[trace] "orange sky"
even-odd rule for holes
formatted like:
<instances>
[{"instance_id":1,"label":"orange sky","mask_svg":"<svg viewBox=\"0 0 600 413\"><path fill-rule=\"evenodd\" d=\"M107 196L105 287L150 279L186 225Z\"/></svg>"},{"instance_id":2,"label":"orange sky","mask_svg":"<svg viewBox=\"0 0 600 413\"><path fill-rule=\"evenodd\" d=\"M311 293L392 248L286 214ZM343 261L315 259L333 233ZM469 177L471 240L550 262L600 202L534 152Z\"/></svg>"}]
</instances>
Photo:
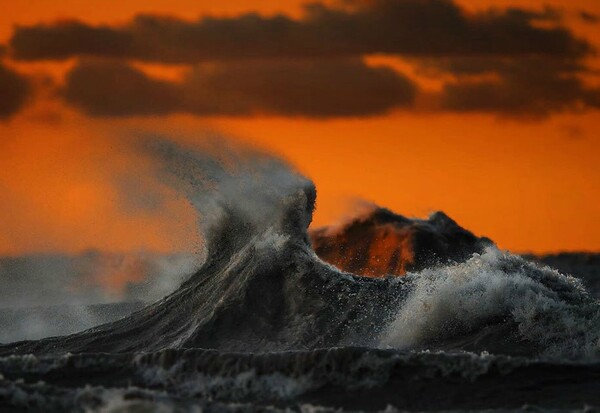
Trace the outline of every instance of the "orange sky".
<instances>
[{"instance_id":1,"label":"orange sky","mask_svg":"<svg viewBox=\"0 0 600 413\"><path fill-rule=\"evenodd\" d=\"M156 131L187 140L213 130L257 145L286 158L316 182L319 193L315 225L325 225L347 210L347 200L353 197L368 199L408 216L423 216L440 209L477 234L490 237L503 248L519 251L600 250L600 112L592 110L581 114L555 115L547 119L527 121L501 118L494 115L440 114L400 112L368 118L321 120L267 116L234 118L223 117L197 118L190 115L172 115L155 118L131 118L123 120L91 119L48 99L33 104L10 121L0 122L0 192L5 200L0 203L0 254L47 251L77 251L87 248L121 251L144 249L164 251L192 249L198 241L194 236L194 216L183 200L148 181L148 166L123 151L118 136L133 131ZM121 23L140 11L194 18L201 14L234 14L245 11L300 13L302 1L276 0L207 2L180 0L61 1L36 0L17 2L1 0L3 12L0 16L0 44L9 38L14 24L29 24L74 16L88 22ZM128 176L127 188L135 187L139 201L162 199L158 206L122 205L119 185ZM8 62L23 71L63 74L65 64ZM574 30L600 46L599 26L573 22ZM600 4L595 0L581 0L568 3L572 13L583 9L600 14ZM504 1L479 0L461 3L473 8L509 4ZM514 1L510 4L533 7L546 3L567 7L563 2ZM157 71L167 77L172 69L158 67Z\"/></svg>"}]
</instances>

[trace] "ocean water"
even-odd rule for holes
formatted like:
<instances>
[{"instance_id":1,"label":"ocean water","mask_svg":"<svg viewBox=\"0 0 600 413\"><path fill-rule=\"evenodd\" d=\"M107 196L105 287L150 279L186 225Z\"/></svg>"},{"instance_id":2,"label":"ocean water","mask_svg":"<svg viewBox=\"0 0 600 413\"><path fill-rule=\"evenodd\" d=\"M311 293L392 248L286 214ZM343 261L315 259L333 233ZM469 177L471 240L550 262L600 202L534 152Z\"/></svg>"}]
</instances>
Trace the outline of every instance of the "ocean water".
<instances>
[{"instance_id":1,"label":"ocean water","mask_svg":"<svg viewBox=\"0 0 600 413\"><path fill-rule=\"evenodd\" d=\"M316 199L315 186L277 159L250 151L215 154L190 150L156 138L142 142L140 148L156 161L158 178L181 191L198 211L206 244L201 267L162 299L111 315L115 320L74 334L0 344L0 411L165 412L284 411L313 412L346 411L512 411L516 410L589 411L600 405L600 302L582 281L543 264L490 247L461 261L432 266L402 277L366 278L343 272L319 259L311 248L307 233Z\"/></svg>"}]
</instances>

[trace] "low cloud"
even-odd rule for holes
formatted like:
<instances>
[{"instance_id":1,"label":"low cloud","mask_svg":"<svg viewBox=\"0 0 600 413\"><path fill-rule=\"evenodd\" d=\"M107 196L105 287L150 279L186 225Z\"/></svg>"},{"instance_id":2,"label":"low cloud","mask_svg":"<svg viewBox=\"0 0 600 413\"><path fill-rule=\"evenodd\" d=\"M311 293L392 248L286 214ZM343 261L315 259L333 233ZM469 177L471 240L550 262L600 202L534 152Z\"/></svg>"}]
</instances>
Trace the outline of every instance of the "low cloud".
<instances>
[{"instance_id":1,"label":"low cloud","mask_svg":"<svg viewBox=\"0 0 600 413\"><path fill-rule=\"evenodd\" d=\"M517 8L493 9L473 14L468 12L451 0L348 0L335 8L317 2L306 6L304 16L297 20L283 14L267 18L254 13L230 18L203 18L194 22L151 15L140 15L123 26L94 26L77 21L17 27L10 43L14 57L22 60L64 59L77 56L124 58L167 63L194 63L211 60L271 58L301 58L355 56L374 53L382 53L408 56L521 55L581 56L591 52L591 47L586 41L578 39L568 30L558 26L560 15L550 8L540 12ZM540 21L552 24L539 25Z\"/></svg>"},{"instance_id":2,"label":"low cloud","mask_svg":"<svg viewBox=\"0 0 600 413\"><path fill-rule=\"evenodd\" d=\"M443 79L441 91L427 91L427 98L418 102L433 102L433 112L482 112L514 117L544 117L554 113L599 108L599 90L585 82L593 73L586 64L595 51L588 41L579 38L567 27L561 11L549 8L538 11L513 7L470 12L451 0L346 0L334 6L318 3L308 4L302 17L296 18L281 14L269 17L253 14L224 18L204 18L194 21L154 15L139 15L126 24L97 26L77 21L16 27L8 52L12 58L28 61L80 58L76 67L69 72L63 94L67 102L93 116L163 115L173 113L188 113L200 116L218 115L239 116L261 115L322 117L365 116L383 114L398 107L422 109L413 103L419 91L413 80L389 68L368 66L362 61L365 55L378 54L398 56ZM130 65L134 60L161 64L182 64L187 67L187 75L179 81L154 78ZM592 23L598 17L581 10L580 18Z\"/></svg>"},{"instance_id":3,"label":"low cloud","mask_svg":"<svg viewBox=\"0 0 600 413\"><path fill-rule=\"evenodd\" d=\"M116 61L88 61L79 64L69 73L63 94L67 102L94 116L156 115L174 113L189 113L202 116L215 115L234 115L270 114L290 116L326 117L374 115L384 113L394 108L409 106L413 103L416 93L416 86L406 77L388 68L367 66L360 59L326 59L322 60L299 60L231 62L193 67L181 82L169 81L153 78L125 63Z\"/></svg>"},{"instance_id":4,"label":"low cloud","mask_svg":"<svg viewBox=\"0 0 600 413\"><path fill-rule=\"evenodd\" d=\"M586 74L586 69L578 64L567 60L556 60L537 57L531 57L524 59L464 59L458 60L450 59L429 63L444 72L454 75L456 79L445 84L440 98L442 109L461 112L487 112L519 117L543 117L554 113L600 107L600 89L587 86L579 74Z\"/></svg>"},{"instance_id":5,"label":"low cloud","mask_svg":"<svg viewBox=\"0 0 600 413\"><path fill-rule=\"evenodd\" d=\"M82 109L90 115L103 116L118 116L163 114L180 110L179 89L176 84L150 78L143 73L125 63L117 62L86 62L78 65L68 73L63 94L67 102Z\"/></svg>"},{"instance_id":6,"label":"low cloud","mask_svg":"<svg viewBox=\"0 0 600 413\"><path fill-rule=\"evenodd\" d=\"M600 17L596 14L585 11L580 11L579 15L582 20L586 22L591 24L595 24L599 22L600 21Z\"/></svg>"}]
</instances>

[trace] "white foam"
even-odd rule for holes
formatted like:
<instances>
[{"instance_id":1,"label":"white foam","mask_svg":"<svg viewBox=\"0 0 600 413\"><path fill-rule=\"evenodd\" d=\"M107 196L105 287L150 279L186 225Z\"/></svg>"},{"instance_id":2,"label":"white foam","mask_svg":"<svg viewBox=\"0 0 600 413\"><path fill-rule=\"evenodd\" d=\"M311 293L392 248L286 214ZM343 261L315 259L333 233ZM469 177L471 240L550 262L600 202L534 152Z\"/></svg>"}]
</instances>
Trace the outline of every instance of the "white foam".
<instances>
[{"instance_id":1,"label":"white foam","mask_svg":"<svg viewBox=\"0 0 600 413\"><path fill-rule=\"evenodd\" d=\"M501 318L515 322L522 337L542 347L544 356L580 357L595 356L600 353L600 311L598 303L586 293L579 281L572 277L563 275L547 267L541 267L517 257L490 247L481 255L477 254L465 263L430 269L409 276L414 277L414 287L398 312L394 320L380 338L380 344L385 347L409 349L425 345L432 340L449 336L460 331L475 330L485 325L486 320Z\"/></svg>"}]
</instances>

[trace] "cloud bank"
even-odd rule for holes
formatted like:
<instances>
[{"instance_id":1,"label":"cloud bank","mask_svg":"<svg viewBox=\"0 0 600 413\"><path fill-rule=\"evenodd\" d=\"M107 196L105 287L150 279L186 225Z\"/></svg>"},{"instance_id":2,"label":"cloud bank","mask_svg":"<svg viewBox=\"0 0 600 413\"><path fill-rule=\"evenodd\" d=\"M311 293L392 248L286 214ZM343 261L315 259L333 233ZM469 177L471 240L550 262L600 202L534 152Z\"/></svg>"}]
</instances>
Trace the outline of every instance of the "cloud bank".
<instances>
[{"instance_id":1,"label":"cloud bank","mask_svg":"<svg viewBox=\"0 0 600 413\"><path fill-rule=\"evenodd\" d=\"M538 11L513 7L469 12L451 0L347 0L334 6L317 3L308 4L302 17L296 19L283 14L267 17L252 13L224 18L206 17L193 21L154 15L139 15L123 25L91 25L77 20L16 27L7 53L18 61L79 59L77 65L70 71L62 94L68 103L91 116L145 116L184 113L198 115L250 116L264 114L283 116L332 117L381 115L398 108L431 112L486 113L519 118L542 117L561 112L597 109L600 104L600 89L585 80L595 75L587 62L596 53L589 41L579 38L567 27L560 11L549 8ZM364 63L365 56L374 54L398 57L442 79L441 90L420 90L416 80L390 67L373 67ZM153 78L130 64L139 61L162 65L183 64L188 68L185 77L178 81ZM419 95L429 95L427 108L416 105ZM595 15L579 10L580 18L591 23Z\"/></svg>"},{"instance_id":2,"label":"cloud bank","mask_svg":"<svg viewBox=\"0 0 600 413\"><path fill-rule=\"evenodd\" d=\"M587 74L588 70L577 62L566 60L550 60L537 56L519 59L487 59L483 58L438 60L429 64L445 73L451 73L456 79L446 83L443 88L440 99L442 109L459 112L486 112L514 116L526 116L541 117L560 112L581 110L600 107L600 89L586 85L580 74Z\"/></svg>"},{"instance_id":3,"label":"cloud bank","mask_svg":"<svg viewBox=\"0 0 600 413\"><path fill-rule=\"evenodd\" d=\"M539 54L554 56L581 56L592 50L588 42L576 38L568 30L558 27L542 27L535 22L544 21L556 22L559 17L551 10L536 12L514 8L469 14L450 0L378 0L364 1L352 0L343 3L345 7L333 8L317 2L306 6L304 18L296 19L283 15L272 17L249 14L231 18L204 18L194 22L160 16L140 15L124 26L94 26L76 21L17 27L10 44L16 58L25 60L64 59L75 56L97 56L135 59L155 62L194 63L210 60L351 56L378 53L418 56L510 55Z\"/></svg>"},{"instance_id":4,"label":"cloud bank","mask_svg":"<svg viewBox=\"0 0 600 413\"><path fill-rule=\"evenodd\" d=\"M141 71L123 62L107 61L82 62L68 74L64 94L66 101L94 116L154 115L181 112L204 116L209 115L242 115L265 114L318 117L361 116L381 113L396 107L408 106L413 102L417 87L407 78L388 68L369 67L357 59L345 60L323 60L229 63L195 67L180 81L168 81L149 77Z\"/></svg>"}]
</instances>

